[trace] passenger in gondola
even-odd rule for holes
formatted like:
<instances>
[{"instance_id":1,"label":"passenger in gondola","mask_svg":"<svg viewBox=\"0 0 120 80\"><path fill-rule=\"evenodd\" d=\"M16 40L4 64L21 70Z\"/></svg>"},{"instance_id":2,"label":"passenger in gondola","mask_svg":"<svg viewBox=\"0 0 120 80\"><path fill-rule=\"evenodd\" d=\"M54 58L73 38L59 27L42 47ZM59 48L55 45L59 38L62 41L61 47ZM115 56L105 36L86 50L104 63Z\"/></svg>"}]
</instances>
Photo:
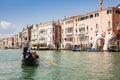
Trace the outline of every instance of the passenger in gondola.
<instances>
[{"instance_id":1,"label":"passenger in gondola","mask_svg":"<svg viewBox=\"0 0 120 80\"><path fill-rule=\"evenodd\" d=\"M36 52L37 51L33 52L33 56L35 60L39 58L39 57Z\"/></svg>"},{"instance_id":2,"label":"passenger in gondola","mask_svg":"<svg viewBox=\"0 0 120 80\"><path fill-rule=\"evenodd\" d=\"M25 56L26 56L29 45L28 40L27 42L27 37L25 37L23 43L22 41L23 51L23 58L25 58Z\"/></svg>"}]
</instances>

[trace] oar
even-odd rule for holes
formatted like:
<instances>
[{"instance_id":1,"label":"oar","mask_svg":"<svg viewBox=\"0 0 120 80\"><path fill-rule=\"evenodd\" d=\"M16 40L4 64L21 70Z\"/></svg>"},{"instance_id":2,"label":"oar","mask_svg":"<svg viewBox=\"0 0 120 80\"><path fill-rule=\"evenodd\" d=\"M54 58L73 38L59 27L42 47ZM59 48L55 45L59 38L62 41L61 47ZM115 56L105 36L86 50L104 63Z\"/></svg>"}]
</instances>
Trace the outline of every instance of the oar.
<instances>
[{"instance_id":1,"label":"oar","mask_svg":"<svg viewBox=\"0 0 120 80\"><path fill-rule=\"evenodd\" d=\"M49 59L41 56L38 56L42 58L51 64L51 65L56 66L58 65Z\"/></svg>"}]
</instances>

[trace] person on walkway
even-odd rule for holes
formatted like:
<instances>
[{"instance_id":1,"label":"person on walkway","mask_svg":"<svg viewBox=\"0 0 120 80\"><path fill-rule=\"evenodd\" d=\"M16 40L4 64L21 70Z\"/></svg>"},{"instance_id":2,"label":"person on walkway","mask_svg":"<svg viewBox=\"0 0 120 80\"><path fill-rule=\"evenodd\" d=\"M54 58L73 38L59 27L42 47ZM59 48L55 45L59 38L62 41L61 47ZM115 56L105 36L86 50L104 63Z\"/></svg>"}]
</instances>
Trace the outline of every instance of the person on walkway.
<instances>
[{"instance_id":1,"label":"person on walkway","mask_svg":"<svg viewBox=\"0 0 120 80\"><path fill-rule=\"evenodd\" d=\"M25 37L23 43L22 41L23 49L23 58L25 58L25 56L26 56L29 45L28 40L27 42L27 37Z\"/></svg>"}]
</instances>

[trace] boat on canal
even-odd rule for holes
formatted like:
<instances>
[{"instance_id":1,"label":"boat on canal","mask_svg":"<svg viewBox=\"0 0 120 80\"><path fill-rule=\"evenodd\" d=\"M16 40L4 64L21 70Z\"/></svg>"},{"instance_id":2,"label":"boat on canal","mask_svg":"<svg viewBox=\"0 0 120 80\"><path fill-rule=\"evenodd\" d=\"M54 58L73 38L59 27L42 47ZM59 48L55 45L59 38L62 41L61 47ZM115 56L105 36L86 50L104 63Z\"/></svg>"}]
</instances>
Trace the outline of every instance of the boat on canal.
<instances>
[{"instance_id":1,"label":"boat on canal","mask_svg":"<svg viewBox=\"0 0 120 80\"><path fill-rule=\"evenodd\" d=\"M118 47L113 45L113 46L108 47L108 51L111 52L119 52L119 51Z\"/></svg>"},{"instance_id":2,"label":"boat on canal","mask_svg":"<svg viewBox=\"0 0 120 80\"><path fill-rule=\"evenodd\" d=\"M73 52L77 52L82 51L78 48L72 50Z\"/></svg>"},{"instance_id":3,"label":"boat on canal","mask_svg":"<svg viewBox=\"0 0 120 80\"><path fill-rule=\"evenodd\" d=\"M27 53L27 56L26 54L25 58L22 59L22 65L29 66L38 66L39 64L39 58L37 59L35 59L31 53Z\"/></svg>"},{"instance_id":4,"label":"boat on canal","mask_svg":"<svg viewBox=\"0 0 120 80\"><path fill-rule=\"evenodd\" d=\"M78 45L75 45L72 50L74 52L80 52L81 50L81 48L80 50Z\"/></svg>"},{"instance_id":5,"label":"boat on canal","mask_svg":"<svg viewBox=\"0 0 120 80\"><path fill-rule=\"evenodd\" d=\"M88 48L88 50L86 51L91 52L96 52L98 51L94 48Z\"/></svg>"}]
</instances>

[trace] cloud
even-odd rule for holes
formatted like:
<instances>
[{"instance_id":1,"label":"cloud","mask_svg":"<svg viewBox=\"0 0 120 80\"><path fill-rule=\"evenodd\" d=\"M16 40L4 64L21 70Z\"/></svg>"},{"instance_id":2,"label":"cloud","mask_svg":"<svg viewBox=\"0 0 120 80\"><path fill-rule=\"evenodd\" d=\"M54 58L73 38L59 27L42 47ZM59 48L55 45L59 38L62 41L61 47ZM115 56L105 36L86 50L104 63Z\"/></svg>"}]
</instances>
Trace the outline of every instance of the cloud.
<instances>
[{"instance_id":1,"label":"cloud","mask_svg":"<svg viewBox=\"0 0 120 80\"><path fill-rule=\"evenodd\" d=\"M5 34L9 34L14 33L14 32L16 29L16 25L11 22L7 21L0 21L0 33L1 35Z\"/></svg>"},{"instance_id":2,"label":"cloud","mask_svg":"<svg viewBox=\"0 0 120 80\"><path fill-rule=\"evenodd\" d=\"M5 21L1 21L0 23L0 27L4 29L6 29L12 25L12 23Z\"/></svg>"}]
</instances>

